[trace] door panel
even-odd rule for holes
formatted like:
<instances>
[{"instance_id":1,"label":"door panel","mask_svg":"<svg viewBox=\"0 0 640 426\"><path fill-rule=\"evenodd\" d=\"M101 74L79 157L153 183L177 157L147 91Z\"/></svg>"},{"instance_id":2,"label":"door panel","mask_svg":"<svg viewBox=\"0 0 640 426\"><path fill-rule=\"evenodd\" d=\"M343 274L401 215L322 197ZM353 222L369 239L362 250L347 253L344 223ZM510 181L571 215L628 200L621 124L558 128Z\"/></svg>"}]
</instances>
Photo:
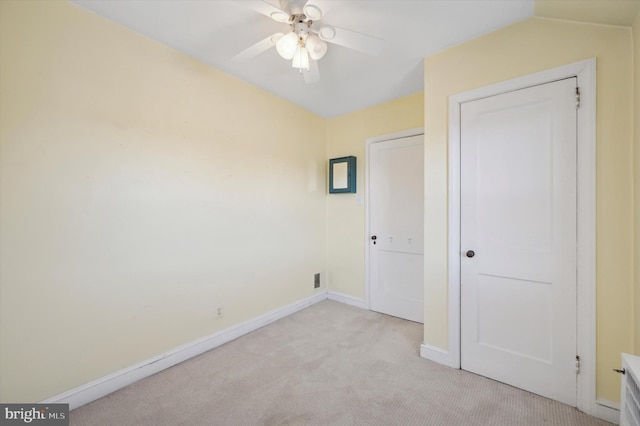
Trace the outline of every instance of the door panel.
<instances>
[{"instance_id":1,"label":"door panel","mask_svg":"<svg viewBox=\"0 0 640 426\"><path fill-rule=\"evenodd\" d=\"M576 140L575 77L466 103L461 107L461 368L576 406L576 392ZM466 250L473 250L476 256L466 257Z\"/></svg>"},{"instance_id":2,"label":"door panel","mask_svg":"<svg viewBox=\"0 0 640 426\"><path fill-rule=\"evenodd\" d=\"M552 311L551 307L552 289L548 283L543 283L503 277L480 275L477 280L478 293L477 322L478 344L514 354L528 357L548 363L552 361L551 356L552 342L549 338L552 334ZM524 334L521 329L521 324L527 324L526 338L519 338ZM509 317L509 321L504 320Z\"/></svg>"},{"instance_id":3,"label":"door panel","mask_svg":"<svg viewBox=\"0 0 640 426\"><path fill-rule=\"evenodd\" d=\"M370 231L375 240L369 240L370 247L369 272L371 309L375 311L422 323L423 319L423 233L424 200L423 163L423 135L375 143L369 147L369 179Z\"/></svg>"}]
</instances>

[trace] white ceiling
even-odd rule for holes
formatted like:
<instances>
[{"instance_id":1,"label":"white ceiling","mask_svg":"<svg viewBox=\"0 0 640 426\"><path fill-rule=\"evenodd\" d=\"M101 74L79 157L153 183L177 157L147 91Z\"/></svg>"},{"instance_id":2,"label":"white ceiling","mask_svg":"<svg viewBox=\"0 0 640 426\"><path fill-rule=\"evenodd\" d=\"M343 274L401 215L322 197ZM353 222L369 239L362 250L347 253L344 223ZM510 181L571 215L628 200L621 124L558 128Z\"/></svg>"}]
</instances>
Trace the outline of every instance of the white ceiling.
<instances>
[{"instance_id":1,"label":"white ceiling","mask_svg":"<svg viewBox=\"0 0 640 426\"><path fill-rule=\"evenodd\" d=\"M233 62L229 60L237 53L276 32L288 32L288 24L275 22L247 7L242 0L69 0L74 3L146 36L290 101L324 117L338 116L423 90L423 61L424 57L465 41L533 16L535 0L314 0L324 13L321 23L345 28L384 39L386 43L381 55L371 56L333 44L329 45L328 53L319 62L320 82L307 85L291 64L271 49L246 62ZM268 0L272 5L279 6L278 0Z\"/></svg>"}]
</instances>

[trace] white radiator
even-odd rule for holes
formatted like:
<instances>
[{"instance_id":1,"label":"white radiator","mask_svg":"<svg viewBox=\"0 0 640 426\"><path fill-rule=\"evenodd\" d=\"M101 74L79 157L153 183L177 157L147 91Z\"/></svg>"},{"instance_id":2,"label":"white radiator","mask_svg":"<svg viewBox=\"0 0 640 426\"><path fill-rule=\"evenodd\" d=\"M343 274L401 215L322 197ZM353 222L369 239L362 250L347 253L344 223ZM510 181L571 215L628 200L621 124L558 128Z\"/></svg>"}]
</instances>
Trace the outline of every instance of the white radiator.
<instances>
[{"instance_id":1,"label":"white radiator","mask_svg":"<svg viewBox=\"0 0 640 426\"><path fill-rule=\"evenodd\" d=\"M640 426L640 357L622 353L622 380L621 393L620 422L620 426Z\"/></svg>"}]
</instances>

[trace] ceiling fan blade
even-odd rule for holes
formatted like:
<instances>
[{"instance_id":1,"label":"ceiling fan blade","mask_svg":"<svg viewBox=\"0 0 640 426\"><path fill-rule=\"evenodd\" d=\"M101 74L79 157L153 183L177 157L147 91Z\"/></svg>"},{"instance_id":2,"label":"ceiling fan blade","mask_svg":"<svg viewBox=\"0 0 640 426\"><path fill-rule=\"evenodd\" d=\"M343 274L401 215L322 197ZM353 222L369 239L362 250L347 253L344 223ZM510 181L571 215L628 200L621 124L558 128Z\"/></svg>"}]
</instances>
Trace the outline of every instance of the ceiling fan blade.
<instances>
[{"instance_id":1,"label":"ceiling fan blade","mask_svg":"<svg viewBox=\"0 0 640 426\"><path fill-rule=\"evenodd\" d=\"M251 46L235 55L235 56L230 59L235 62L245 61L251 59L256 56L273 47L276 43L283 35L282 33L276 33L264 39Z\"/></svg>"},{"instance_id":2,"label":"ceiling fan blade","mask_svg":"<svg viewBox=\"0 0 640 426\"><path fill-rule=\"evenodd\" d=\"M320 80L320 75L317 61L310 59L309 62L309 71L304 70L302 71L304 78L305 84L311 84L316 82Z\"/></svg>"},{"instance_id":3,"label":"ceiling fan blade","mask_svg":"<svg viewBox=\"0 0 640 426\"><path fill-rule=\"evenodd\" d=\"M349 48L371 55L378 55L384 47L385 41L382 39L343 28L330 26L321 26L318 32L318 36L324 41L337 44Z\"/></svg>"},{"instance_id":4,"label":"ceiling fan blade","mask_svg":"<svg viewBox=\"0 0 640 426\"><path fill-rule=\"evenodd\" d=\"M277 22L288 22L289 18L289 14L280 9L265 1L259 0L243 0L238 2L238 4L242 5L272 19Z\"/></svg>"}]
</instances>

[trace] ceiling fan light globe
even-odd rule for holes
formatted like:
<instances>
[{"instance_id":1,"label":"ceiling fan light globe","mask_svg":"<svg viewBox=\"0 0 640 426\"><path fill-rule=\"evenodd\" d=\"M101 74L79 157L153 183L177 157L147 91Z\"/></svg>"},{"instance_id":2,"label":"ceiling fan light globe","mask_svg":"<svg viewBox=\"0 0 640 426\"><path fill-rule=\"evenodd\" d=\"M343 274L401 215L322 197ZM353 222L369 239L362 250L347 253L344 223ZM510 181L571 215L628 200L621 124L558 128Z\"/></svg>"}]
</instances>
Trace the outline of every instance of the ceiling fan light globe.
<instances>
[{"instance_id":1,"label":"ceiling fan light globe","mask_svg":"<svg viewBox=\"0 0 640 426\"><path fill-rule=\"evenodd\" d=\"M319 7L312 4L306 4L303 9L303 11L307 18L311 19L312 20L318 20L322 18L323 14L322 10Z\"/></svg>"},{"instance_id":2,"label":"ceiling fan light globe","mask_svg":"<svg viewBox=\"0 0 640 426\"><path fill-rule=\"evenodd\" d=\"M309 69L309 55L306 48L302 47L303 46L298 45L295 52L292 63L292 67L300 69Z\"/></svg>"},{"instance_id":3,"label":"ceiling fan light globe","mask_svg":"<svg viewBox=\"0 0 640 426\"><path fill-rule=\"evenodd\" d=\"M308 51L310 57L315 60L319 60L326 54L327 50L327 43L321 40L318 36L314 34L310 34L306 40L306 47Z\"/></svg>"},{"instance_id":4,"label":"ceiling fan light globe","mask_svg":"<svg viewBox=\"0 0 640 426\"><path fill-rule=\"evenodd\" d=\"M286 35L282 37L277 41L276 45L276 49L279 55L283 58L289 60L293 58L296 51L296 47L298 46L298 37L292 31Z\"/></svg>"}]
</instances>

